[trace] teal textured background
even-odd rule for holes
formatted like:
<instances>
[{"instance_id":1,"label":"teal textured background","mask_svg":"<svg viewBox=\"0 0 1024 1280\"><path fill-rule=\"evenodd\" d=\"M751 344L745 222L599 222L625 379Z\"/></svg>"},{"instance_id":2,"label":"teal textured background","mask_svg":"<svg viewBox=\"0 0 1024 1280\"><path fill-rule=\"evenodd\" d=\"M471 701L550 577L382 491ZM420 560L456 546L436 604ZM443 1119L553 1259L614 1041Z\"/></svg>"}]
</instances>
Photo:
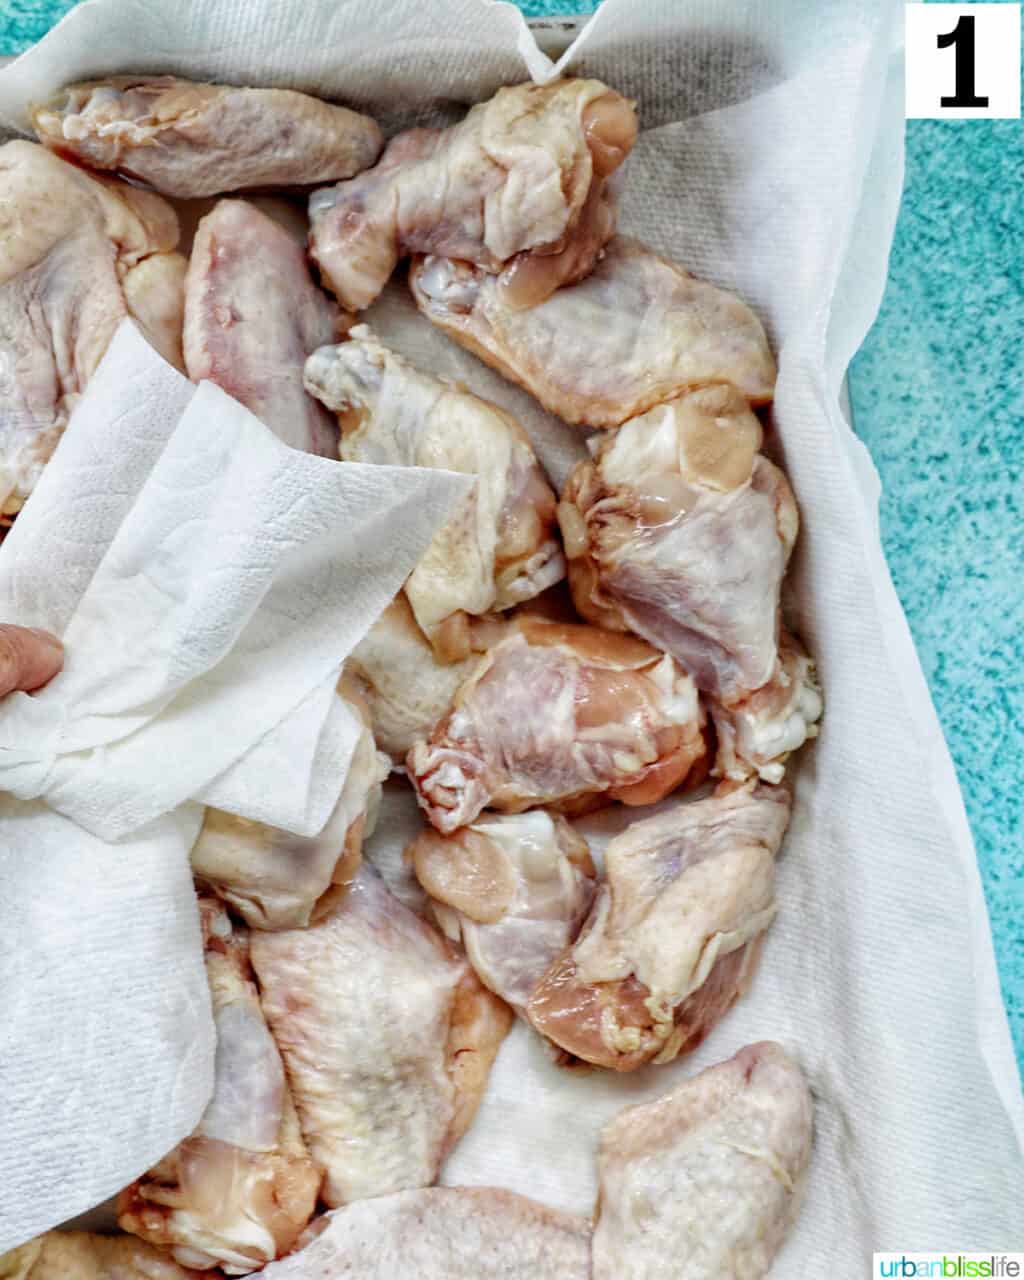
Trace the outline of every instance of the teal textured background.
<instances>
[{"instance_id":1,"label":"teal textured background","mask_svg":"<svg viewBox=\"0 0 1024 1280\"><path fill-rule=\"evenodd\" d=\"M1018 1060L1024 1066L1024 827L1021 796L1024 753L1024 362L1024 252L1021 244L1024 125L1021 121L908 122L906 186L881 313L850 371L855 428L872 453L883 482L881 520L885 550L957 768L977 848ZM0 54L18 53L73 7L75 0L0 0ZM518 0L529 17L593 12L598 0Z\"/></svg>"}]
</instances>

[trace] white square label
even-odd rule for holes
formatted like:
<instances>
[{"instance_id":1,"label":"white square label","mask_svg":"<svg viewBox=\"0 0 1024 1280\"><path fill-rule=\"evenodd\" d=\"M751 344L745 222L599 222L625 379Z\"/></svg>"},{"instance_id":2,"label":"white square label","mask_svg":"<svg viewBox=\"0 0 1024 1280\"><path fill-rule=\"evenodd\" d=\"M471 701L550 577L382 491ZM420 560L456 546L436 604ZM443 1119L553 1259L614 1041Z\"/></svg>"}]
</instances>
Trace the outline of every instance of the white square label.
<instances>
[{"instance_id":1,"label":"white square label","mask_svg":"<svg viewBox=\"0 0 1024 1280\"><path fill-rule=\"evenodd\" d=\"M905 7L906 73L906 114L908 118L953 119L996 118L1021 118L1021 4L999 3L956 4L942 3L911 3Z\"/></svg>"}]
</instances>

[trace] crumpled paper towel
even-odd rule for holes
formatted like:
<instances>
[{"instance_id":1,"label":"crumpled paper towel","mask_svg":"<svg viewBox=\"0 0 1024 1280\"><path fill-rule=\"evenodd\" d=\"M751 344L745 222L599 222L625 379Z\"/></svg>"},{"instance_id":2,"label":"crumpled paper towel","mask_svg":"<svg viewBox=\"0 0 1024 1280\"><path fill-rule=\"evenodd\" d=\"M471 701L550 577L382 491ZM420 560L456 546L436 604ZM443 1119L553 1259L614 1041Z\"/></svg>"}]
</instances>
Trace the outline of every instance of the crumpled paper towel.
<instances>
[{"instance_id":1,"label":"crumpled paper towel","mask_svg":"<svg viewBox=\"0 0 1024 1280\"><path fill-rule=\"evenodd\" d=\"M785 461L802 507L803 530L794 568L794 619L818 658L828 700L822 734L794 767L795 812L779 866L779 909L753 990L692 1058L631 1076L559 1074L522 1026L503 1047L476 1123L445 1166L444 1181L502 1185L582 1213L593 1209L595 1137L609 1115L759 1037L779 1038L803 1063L815 1092L817 1133L807 1204L772 1273L783 1280L816 1273L861 1280L874 1249L1012 1249L1024 1236L1024 1106L1001 1002L978 872L952 767L882 555L877 523L878 477L839 409L841 378L880 303L902 175L902 5L886 0L607 0L559 66L602 77L638 99L644 130L624 177L621 226L754 302L781 357L770 445ZM512 7L464 0L364 5L355 0L236 0L218 5L182 0L172 8L126 0L90 0L0 79L0 113L15 121L25 102L77 77L132 68L289 85L340 97L376 112L388 125L450 117L452 105L485 97L500 83L553 72ZM583 452L581 438L420 320L397 284L374 309L370 322L399 348L519 414L557 477ZM420 821L407 795L390 787L369 855L397 880L400 847ZM604 815L586 825L598 845L617 819Z\"/></svg>"},{"instance_id":2,"label":"crumpled paper towel","mask_svg":"<svg viewBox=\"0 0 1024 1280\"><path fill-rule=\"evenodd\" d=\"M342 661L401 585L452 506L473 482L445 472L343 465L287 448L246 409L209 382L194 388L155 354L129 320L124 322L73 416L55 457L0 552L0 616L61 632L66 644L66 669L37 695L13 694L0 703L0 932L3 1045L0 1061L0 1250L103 1199L156 1160L194 1127L210 1093L213 1035L188 855L206 802L309 836L321 830L337 800L360 727L334 691Z\"/></svg>"}]
</instances>

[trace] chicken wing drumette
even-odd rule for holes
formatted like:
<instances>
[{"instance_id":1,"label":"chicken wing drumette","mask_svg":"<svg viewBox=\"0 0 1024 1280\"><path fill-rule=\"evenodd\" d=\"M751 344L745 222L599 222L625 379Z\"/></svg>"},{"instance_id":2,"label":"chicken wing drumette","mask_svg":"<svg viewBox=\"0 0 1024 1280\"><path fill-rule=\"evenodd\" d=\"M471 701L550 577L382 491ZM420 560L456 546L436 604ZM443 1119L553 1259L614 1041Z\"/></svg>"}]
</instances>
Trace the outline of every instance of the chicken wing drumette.
<instances>
[{"instance_id":1,"label":"chicken wing drumette","mask_svg":"<svg viewBox=\"0 0 1024 1280\"><path fill-rule=\"evenodd\" d=\"M556 532L555 499L524 430L510 415L465 390L420 372L380 343L367 326L354 328L347 342L317 350L306 363L305 386L339 415L342 428L341 457L353 462L434 467L475 475L478 481L472 493L436 535L406 583L405 592L418 623L444 661L460 661L471 652L470 618L495 610L505 610L532 598L565 576L565 564Z\"/></svg>"},{"instance_id":2,"label":"chicken wing drumette","mask_svg":"<svg viewBox=\"0 0 1024 1280\"><path fill-rule=\"evenodd\" d=\"M194 875L243 917L251 927L262 929L298 929L321 917L355 877L360 865L364 838L372 834L381 795L381 784L391 768L385 757L376 751L367 708L347 678L341 685L344 700L359 725L359 735L335 809L322 832L308 839L213 808L207 809L202 829L190 855Z\"/></svg>"},{"instance_id":3,"label":"chicken wing drumette","mask_svg":"<svg viewBox=\"0 0 1024 1280\"><path fill-rule=\"evenodd\" d=\"M214 1093L196 1131L119 1196L118 1219L122 1229L167 1248L182 1265L204 1270L218 1266L228 1275L245 1275L291 1250L314 1211L321 1175L303 1143L280 1055L265 1021L249 962L249 938L246 930L233 926L223 908L212 898L200 902L217 1041Z\"/></svg>"},{"instance_id":4,"label":"chicken wing drumette","mask_svg":"<svg viewBox=\"0 0 1024 1280\"><path fill-rule=\"evenodd\" d=\"M485 817L445 838L427 828L407 850L419 882L430 896L433 911L445 934L464 945L467 957L482 982L520 1012L548 968L575 939L593 899L596 873L585 841L562 816L535 809L523 814Z\"/></svg>"},{"instance_id":5,"label":"chicken wing drumette","mask_svg":"<svg viewBox=\"0 0 1024 1280\"><path fill-rule=\"evenodd\" d=\"M783 472L760 453L763 430L737 388L722 384L687 393L629 421L597 445L593 459L578 464L569 479L559 509L575 604L582 615L603 626L638 633L683 664L709 699L720 741L719 771L737 779L755 771L772 783L781 780L786 756L814 734L821 707L811 662L793 639L780 630L780 591L799 523L796 502Z\"/></svg>"},{"instance_id":6,"label":"chicken wing drumette","mask_svg":"<svg viewBox=\"0 0 1024 1280\"><path fill-rule=\"evenodd\" d=\"M604 877L589 915L574 945L555 961L531 995L526 1012L533 1026L571 1056L619 1071L630 1071L652 1060L664 1062L695 1048L752 981L763 936L774 914L774 860L788 821L790 802L786 790L752 782L741 788L724 787L708 800L678 802L656 816L636 822L611 841L605 852Z\"/></svg>"},{"instance_id":7,"label":"chicken wing drumette","mask_svg":"<svg viewBox=\"0 0 1024 1280\"><path fill-rule=\"evenodd\" d=\"M508 306L530 306L564 283L584 277L614 230L615 216L604 184L633 147L637 125L631 104L596 80L566 79L542 86L527 84L503 88L488 102L473 107L461 123L446 130L414 129L392 139L376 167L357 178L315 193L310 199L311 252L326 281L347 309L363 310L373 302L404 253L431 253L472 263L496 276L495 285Z\"/></svg>"},{"instance_id":8,"label":"chicken wing drumette","mask_svg":"<svg viewBox=\"0 0 1024 1280\"><path fill-rule=\"evenodd\" d=\"M729 293L703 281L637 243L619 236L610 242L591 273L578 283L563 287L539 304L523 310L510 306L496 279L470 265L438 256L415 259L409 279L420 311L454 339L533 394L549 410L570 423L614 427L685 390L712 383L730 382L756 405L772 400L776 369L763 328L749 306Z\"/></svg>"},{"instance_id":9,"label":"chicken wing drumette","mask_svg":"<svg viewBox=\"0 0 1024 1280\"><path fill-rule=\"evenodd\" d=\"M371 118L295 91L240 87L194 82L170 76L151 78L122 76L69 85L53 101L32 108L33 122L41 141L56 151L68 154L96 169L111 170L146 183L167 196L190 198L240 190L308 185L350 177L375 162L383 142L378 126Z\"/></svg>"},{"instance_id":10,"label":"chicken wing drumette","mask_svg":"<svg viewBox=\"0 0 1024 1280\"><path fill-rule=\"evenodd\" d=\"M511 624L504 638L480 659L456 696L453 708L409 753L406 767L431 824L445 835L473 821L486 806L513 813L544 804L580 811L600 796L630 804L654 803L687 779L695 780L706 754L703 714L692 679L674 660L632 637L587 626L555 623L524 615Z\"/></svg>"}]
</instances>

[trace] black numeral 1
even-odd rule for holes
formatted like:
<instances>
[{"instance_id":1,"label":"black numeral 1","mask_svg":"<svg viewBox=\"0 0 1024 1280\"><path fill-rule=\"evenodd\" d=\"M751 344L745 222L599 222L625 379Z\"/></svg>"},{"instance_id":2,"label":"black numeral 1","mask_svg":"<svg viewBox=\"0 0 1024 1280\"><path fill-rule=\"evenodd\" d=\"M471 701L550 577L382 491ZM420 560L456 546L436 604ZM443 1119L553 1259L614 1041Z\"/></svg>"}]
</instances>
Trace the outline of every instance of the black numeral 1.
<instances>
[{"instance_id":1,"label":"black numeral 1","mask_svg":"<svg viewBox=\"0 0 1024 1280\"><path fill-rule=\"evenodd\" d=\"M955 27L948 33L936 36L939 49L955 46L955 93L951 96L941 96L940 103L942 107L962 108L985 107L989 105L989 96L978 96L975 91L975 16L961 15Z\"/></svg>"}]
</instances>

